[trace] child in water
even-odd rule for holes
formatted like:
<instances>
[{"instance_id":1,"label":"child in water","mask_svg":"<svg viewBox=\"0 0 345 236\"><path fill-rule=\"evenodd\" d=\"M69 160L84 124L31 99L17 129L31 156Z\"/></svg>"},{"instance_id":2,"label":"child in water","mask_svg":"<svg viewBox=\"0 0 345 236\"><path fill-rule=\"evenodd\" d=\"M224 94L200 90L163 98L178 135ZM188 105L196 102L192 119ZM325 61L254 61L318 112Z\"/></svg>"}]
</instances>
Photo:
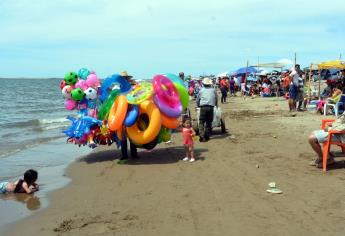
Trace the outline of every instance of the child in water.
<instances>
[{"instance_id":1,"label":"child in water","mask_svg":"<svg viewBox=\"0 0 345 236\"><path fill-rule=\"evenodd\" d=\"M183 139L183 143L185 147L186 153L186 157L182 160L185 161L194 162L195 160L193 146L193 137L195 136L195 132L193 128L191 127L191 123L189 119L186 119L183 124L182 133Z\"/></svg>"},{"instance_id":2,"label":"child in water","mask_svg":"<svg viewBox=\"0 0 345 236\"><path fill-rule=\"evenodd\" d=\"M20 179L13 183L11 182L1 182L0 185L0 193L4 194L9 193L26 193L30 194L35 192L39 190L39 186L36 182L38 175L37 171L30 169L31 170L27 170L24 174L24 180Z\"/></svg>"}]
</instances>

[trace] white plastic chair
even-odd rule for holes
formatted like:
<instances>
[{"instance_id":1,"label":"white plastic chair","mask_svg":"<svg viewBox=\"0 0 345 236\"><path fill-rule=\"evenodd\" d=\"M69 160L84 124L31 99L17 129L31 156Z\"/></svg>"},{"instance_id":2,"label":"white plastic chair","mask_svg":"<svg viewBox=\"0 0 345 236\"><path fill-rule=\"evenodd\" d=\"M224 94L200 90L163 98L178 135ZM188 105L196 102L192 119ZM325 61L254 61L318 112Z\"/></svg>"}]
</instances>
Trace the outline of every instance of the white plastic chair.
<instances>
[{"instance_id":1,"label":"white plastic chair","mask_svg":"<svg viewBox=\"0 0 345 236\"><path fill-rule=\"evenodd\" d=\"M335 104L332 104L328 103L324 104L324 116L328 115L327 114L327 111L329 107L333 107L334 111L336 117L338 117L339 113L339 107L342 105L344 105L345 95L345 94L343 95L342 93L340 100L340 101Z\"/></svg>"}]
</instances>

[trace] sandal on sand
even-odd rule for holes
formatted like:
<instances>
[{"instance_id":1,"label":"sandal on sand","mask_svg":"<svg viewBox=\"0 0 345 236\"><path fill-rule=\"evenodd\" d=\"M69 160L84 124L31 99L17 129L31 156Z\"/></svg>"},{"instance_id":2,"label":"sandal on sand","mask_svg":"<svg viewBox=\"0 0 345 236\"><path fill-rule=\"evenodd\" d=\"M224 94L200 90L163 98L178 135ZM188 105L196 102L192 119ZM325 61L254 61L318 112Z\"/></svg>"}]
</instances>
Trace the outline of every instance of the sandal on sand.
<instances>
[{"instance_id":1,"label":"sandal on sand","mask_svg":"<svg viewBox=\"0 0 345 236\"><path fill-rule=\"evenodd\" d=\"M121 160L122 159L118 160L117 164L124 165L122 164L127 164L128 159L123 159Z\"/></svg>"},{"instance_id":2,"label":"sandal on sand","mask_svg":"<svg viewBox=\"0 0 345 236\"><path fill-rule=\"evenodd\" d=\"M268 193L281 194L283 191L278 188L274 187L272 188L270 188L266 190Z\"/></svg>"},{"instance_id":3,"label":"sandal on sand","mask_svg":"<svg viewBox=\"0 0 345 236\"><path fill-rule=\"evenodd\" d=\"M316 160L310 162L309 165L312 166L316 166L320 164L321 163L322 165L322 159L317 158Z\"/></svg>"}]
</instances>

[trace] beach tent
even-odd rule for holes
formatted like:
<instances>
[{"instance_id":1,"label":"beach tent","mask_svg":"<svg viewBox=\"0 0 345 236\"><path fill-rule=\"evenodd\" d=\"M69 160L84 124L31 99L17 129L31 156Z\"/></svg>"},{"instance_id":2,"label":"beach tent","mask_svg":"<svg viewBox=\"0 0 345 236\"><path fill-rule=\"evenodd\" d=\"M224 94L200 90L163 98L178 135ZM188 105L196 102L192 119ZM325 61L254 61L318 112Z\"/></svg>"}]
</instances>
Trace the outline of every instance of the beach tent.
<instances>
[{"instance_id":1,"label":"beach tent","mask_svg":"<svg viewBox=\"0 0 345 236\"><path fill-rule=\"evenodd\" d=\"M345 61L341 60L334 60L332 61L328 61L317 64L319 71L319 75L321 75L321 70L324 69L336 69L341 70L345 69ZM320 92L321 80L321 76L319 76L319 100L320 98Z\"/></svg>"},{"instance_id":2,"label":"beach tent","mask_svg":"<svg viewBox=\"0 0 345 236\"><path fill-rule=\"evenodd\" d=\"M276 62L268 63L257 63L259 64L254 67L272 68L280 68L282 71L282 68L292 65L294 63L291 60L287 59L281 59Z\"/></svg>"},{"instance_id":3,"label":"beach tent","mask_svg":"<svg viewBox=\"0 0 345 236\"><path fill-rule=\"evenodd\" d=\"M318 65L318 69L338 69L340 70L345 69L345 61L341 60L333 60L335 61L331 61L323 62L319 64Z\"/></svg>"}]
</instances>

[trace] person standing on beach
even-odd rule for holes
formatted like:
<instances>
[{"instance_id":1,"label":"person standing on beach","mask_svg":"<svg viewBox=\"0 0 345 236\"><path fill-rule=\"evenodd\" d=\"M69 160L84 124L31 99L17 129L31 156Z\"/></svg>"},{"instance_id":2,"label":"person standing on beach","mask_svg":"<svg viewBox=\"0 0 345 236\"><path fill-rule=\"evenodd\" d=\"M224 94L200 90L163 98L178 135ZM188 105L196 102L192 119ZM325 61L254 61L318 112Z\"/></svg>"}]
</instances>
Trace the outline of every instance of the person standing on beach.
<instances>
[{"instance_id":1,"label":"person standing on beach","mask_svg":"<svg viewBox=\"0 0 345 236\"><path fill-rule=\"evenodd\" d=\"M304 83L302 78L300 76L298 79L298 89L296 101L298 102L298 105L297 110L299 111L303 111L302 106L302 105L304 101Z\"/></svg>"},{"instance_id":2,"label":"person standing on beach","mask_svg":"<svg viewBox=\"0 0 345 236\"><path fill-rule=\"evenodd\" d=\"M128 145L127 140L127 136L126 132L123 132L123 136L121 142L121 157L119 161L118 160L118 164L124 164L127 162L128 158L128 152L127 147ZM132 79L132 76L128 75L126 71L122 71L120 74L120 76L124 77L132 86L136 86L136 82ZM138 158L137 149L137 147L129 140L130 145L130 149L131 157L134 158Z\"/></svg>"},{"instance_id":3,"label":"person standing on beach","mask_svg":"<svg viewBox=\"0 0 345 236\"><path fill-rule=\"evenodd\" d=\"M289 75L292 81L291 82L289 90L289 99L288 104L289 102L289 107L290 111L296 111L296 103L298 92L298 88L299 70L300 67L297 63L294 68L292 68L291 72Z\"/></svg>"},{"instance_id":4,"label":"person standing on beach","mask_svg":"<svg viewBox=\"0 0 345 236\"><path fill-rule=\"evenodd\" d=\"M222 77L224 78L221 78L219 85L220 85L221 95L222 95L221 98L221 103L225 103L226 101L227 93L229 89L229 86L227 77Z\"/></svg>"},{"instance_id":5,"label":"person standing on beach","mask_svg":"<svg viewBox=\"0 0 345 236\"><path fill-rule=\"evenodd\" d=\"M235 96L235 83L236 83L233 76L232 76L229 83L230 89L230 96Z\"/></svg>"},{"instance_id":6,"label":"person standing on beach","mask_svg":"<svg viewBox=\"0 0 345 236\"><path fill-rule=\"evenodd\" d=\"M200 135L199 141L202 142L209 140L211 134L212 124L213 118L214 106L217 106L217 95L216 90L212 87L213 83L211 79L206 77L207 78L204 78L202 82L204 86L199 92L196 102L198 107L200 107L199 124L199 131Z\"/></svg>"}]
</instances>

